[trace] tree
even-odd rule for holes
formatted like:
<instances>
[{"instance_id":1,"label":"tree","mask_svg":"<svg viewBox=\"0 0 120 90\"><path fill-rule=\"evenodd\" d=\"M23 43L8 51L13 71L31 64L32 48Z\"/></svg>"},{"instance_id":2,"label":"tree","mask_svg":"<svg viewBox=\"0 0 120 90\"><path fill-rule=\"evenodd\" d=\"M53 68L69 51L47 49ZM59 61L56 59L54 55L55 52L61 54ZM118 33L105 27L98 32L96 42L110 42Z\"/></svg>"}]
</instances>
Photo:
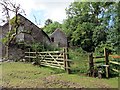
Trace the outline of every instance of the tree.
<instances>
[{"instance_id":1,"label":"tree","mask_svg":"<svg viewBox=\"0 0 120 90\"><path fill-rule=\"evenodd\" d=\"M103 42L103 44L106 40L107 33L106 32L108 28L110 17L107 13L109 12L109 7L114 3L112 2L73 2L66 11L67 16L67 20L64 23L64 30L68 32L66 32L69 38L73 44L74 45L80 45L83 50L89 53L90 57L95 50L95 48ZM90 71L91 75L92 75L94 68L93 63L93 59L89 59L92 61L89 61L90 67Z\"/></svg>"},{"instance_id":2,"label":"tree","mask_svg":"<svg viewBox=\"0 0 120 90\"><path fill-rule=\"evenodd\" d=\"M114 3L113 7L112 5L111 14L112 14L111 17L112 15L111 21L111 25L108 33L109 35L108 36L108 40L109 42L107 43L111 43L111 46L114 51L118 54L120 54L120 23L119 25L120 21L120 10L119 12L120 6L120 2L116 3Z\"/></svg>"},{"instance_id":3,"label":"tree","mask_svg":"<svg viewBox=\"0 0 120 90\"><path fill-rule=\"evenodd\" d=\"M47 19L45 22L45 26L47 26L52 23L54 22L50 19Z\"/></svg>"},{"instance_id":4,"label":"tree","mask_svg":"<svg viewBox=\"0 0 120 90\"><path fill-rule=\"evenodd\" d=\"M44 27L44 31L48 34L52 34L57 28L62 28L62 26L58 21L57 23L56 21Z\"/></svg>"},{"instance_id":5,"label":"tree","mask_svg":"<svg viewBox=\"0 0 120 90\"><path fill-rule=\"evenodd\" d=\"M7 32L6 37L3 38L3 40L6 46L6 59L8 59L8 57L9 45L14 38L15 38L18 33L19 21L18 13L24 13L24 11L25 10L21 9L20 4L17 4L9 0L0 0L0 4L2 7L3 12L2 10L2 12L6 18L6 23L7 21L9 25L8 34ZM10 21L10 13L14 13L15 15L15 17L11 23ZM11 28L11 24L15 27L13 28Z\"/></svg>"}]
</instances>

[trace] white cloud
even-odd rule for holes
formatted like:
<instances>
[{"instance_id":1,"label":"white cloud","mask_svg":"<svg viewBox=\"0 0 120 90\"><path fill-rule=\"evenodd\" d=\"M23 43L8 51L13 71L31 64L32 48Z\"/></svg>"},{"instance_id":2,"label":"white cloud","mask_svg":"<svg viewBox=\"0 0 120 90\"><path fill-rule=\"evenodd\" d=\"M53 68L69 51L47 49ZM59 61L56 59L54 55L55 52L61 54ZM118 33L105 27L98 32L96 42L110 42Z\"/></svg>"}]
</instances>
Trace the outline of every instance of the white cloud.
<instances>
[{"instance_id":1,"label":"white cloud","mask_svg":"<svg viewBox=\"0 0 120 90\"><path fill-rule=\"evenodd\" d=\"M67 7L68 7L70 3L74 1L75 0L13 0L17 3L19 3L27 15L26 17L29 17L31 13L31 11L37 10L35 11L41 11L41 10L45 12L43 14L44 18L41 18L45 20L49 18L53 20L53 21L57 21L62 22L62 20L66 18L65 9ZM34 14L35 16L35 13Z\"/></svg>"},{"instance_id":2,"label":"white cloud","mask_svg":"<svg viewBox=\"0 0 120 90\"><path fill-rule=\"evenodd\" d=\"M61 23L63 20L64 19L66 18L66 12L65 11L66 7L68 7L73 0L71 1L69 0L69 3L67 0L66 2L62 0L62 1L46 2L48 1L43 2L39 1L38 1L35 3L36 7L40 9L45 11L46 12L42 14L44 14L44 21L49 18L50 19L54 20L52 21L57 21ZM39 8L39 6L44 6L41 8Z\"/></svg>"},{"instance_id":3,"label":"white cloud","mask_svg":"<svg viewBox=\"0 0 120 90\"><path fill-rule=\"evenodd\" d=\"M62 21L60 20L65 19L66 16L65 9L67 5L66 3L60 2L61 3L57 2L53 3L55 2L46 4L46 10L45 19L48 19L49 18L55 21Z\"/></svg>"}]
</instances>

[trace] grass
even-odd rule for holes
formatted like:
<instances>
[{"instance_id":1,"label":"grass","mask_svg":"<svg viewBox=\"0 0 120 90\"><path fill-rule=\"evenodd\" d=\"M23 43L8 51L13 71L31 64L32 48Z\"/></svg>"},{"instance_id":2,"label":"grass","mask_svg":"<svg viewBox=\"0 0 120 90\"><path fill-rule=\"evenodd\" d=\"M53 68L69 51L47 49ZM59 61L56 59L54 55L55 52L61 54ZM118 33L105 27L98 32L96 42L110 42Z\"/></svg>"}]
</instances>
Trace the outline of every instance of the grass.
<instances>
[{"instance_id":1,"label":"grass","mask_svg":"<svg viewBox=\"0 0 120 90\"><path fill-rule=\"evenodd\" d=\"M81 53L82 50L78 49L69 49L69 57L72 61L71 65L70 63L71 67L72 73L80 74L81 73L87 73L88 69L88 58L87 53Z\"/></svg>"},{"instance_id":2,"label":"grass","mask_svg":"<svg viewBox=\"0 0 120 90\"><path fill-rule=\"evenodd\" d=\"M48 68L49 67L44 67L34 66L30 63L16 62L5 62L0 65L0 68L2 68L2 72L0 73L2 76L2 81L1 83L3 87L5 87L12 88L10 87L19 88L75 88L83 88L81 87L88 88L118 88L118 77L107 79L101 79L89 77L81 75L75 74L69 74L69 75L61 70Z\"/></svg>"}]
</instances>

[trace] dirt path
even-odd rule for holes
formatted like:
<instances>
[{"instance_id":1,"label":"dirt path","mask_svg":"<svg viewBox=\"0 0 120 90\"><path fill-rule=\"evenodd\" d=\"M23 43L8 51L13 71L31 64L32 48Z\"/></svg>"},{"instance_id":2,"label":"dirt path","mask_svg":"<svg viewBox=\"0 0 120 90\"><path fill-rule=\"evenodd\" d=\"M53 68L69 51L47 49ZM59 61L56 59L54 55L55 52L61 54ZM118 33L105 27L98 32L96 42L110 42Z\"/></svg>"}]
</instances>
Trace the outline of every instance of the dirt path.
<instances>
[{"instance_id":1,"label":"dirt path","mask_svg":"<svg viewBox=\"0 0 120 90\"><path fill-rule=\"evenodd\" d=\"M57 75L52 75L50 76L49 76L43 79L44 84L45 86L44 85L45 88L49 87L53 87L56 86L62 88L85 88L83 87L78 83L76 83L68 81L59 80Z\"/></svg>"}]
</instances>

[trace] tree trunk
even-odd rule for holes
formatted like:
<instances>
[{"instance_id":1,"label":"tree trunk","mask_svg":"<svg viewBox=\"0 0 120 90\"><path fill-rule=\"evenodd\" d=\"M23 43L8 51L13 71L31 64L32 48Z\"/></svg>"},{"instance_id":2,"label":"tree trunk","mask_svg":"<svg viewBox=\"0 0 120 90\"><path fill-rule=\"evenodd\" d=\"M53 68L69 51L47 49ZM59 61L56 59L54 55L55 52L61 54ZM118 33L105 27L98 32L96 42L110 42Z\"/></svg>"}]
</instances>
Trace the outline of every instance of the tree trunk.
<instances>
[{"instance_id":1,"label":"tree trunk","mask_svg":"<svg viewBox=\"0 0 120 90\"><path fill-rule=\"evenodd\" d=\"M8 60L9 58L9 43L10 35L8 35L8 38L6 39L8 39L6 47L6 52L5 59ZM10 22L10 18L8 14L7 22L8 20L8 32L10 32L11 28Z\"/></svg>"},{"instance_id":2,"label":"tree trunk","mask_svg":"<svg viewBox=\"0 0 120 90\"><path fill-rule=\"evenodd\" d=\"M94 72L94 68L93 57L93 53L89 53L88 55L89 65L89 76L93 76Z\"/></svg>"}]
</instances>

